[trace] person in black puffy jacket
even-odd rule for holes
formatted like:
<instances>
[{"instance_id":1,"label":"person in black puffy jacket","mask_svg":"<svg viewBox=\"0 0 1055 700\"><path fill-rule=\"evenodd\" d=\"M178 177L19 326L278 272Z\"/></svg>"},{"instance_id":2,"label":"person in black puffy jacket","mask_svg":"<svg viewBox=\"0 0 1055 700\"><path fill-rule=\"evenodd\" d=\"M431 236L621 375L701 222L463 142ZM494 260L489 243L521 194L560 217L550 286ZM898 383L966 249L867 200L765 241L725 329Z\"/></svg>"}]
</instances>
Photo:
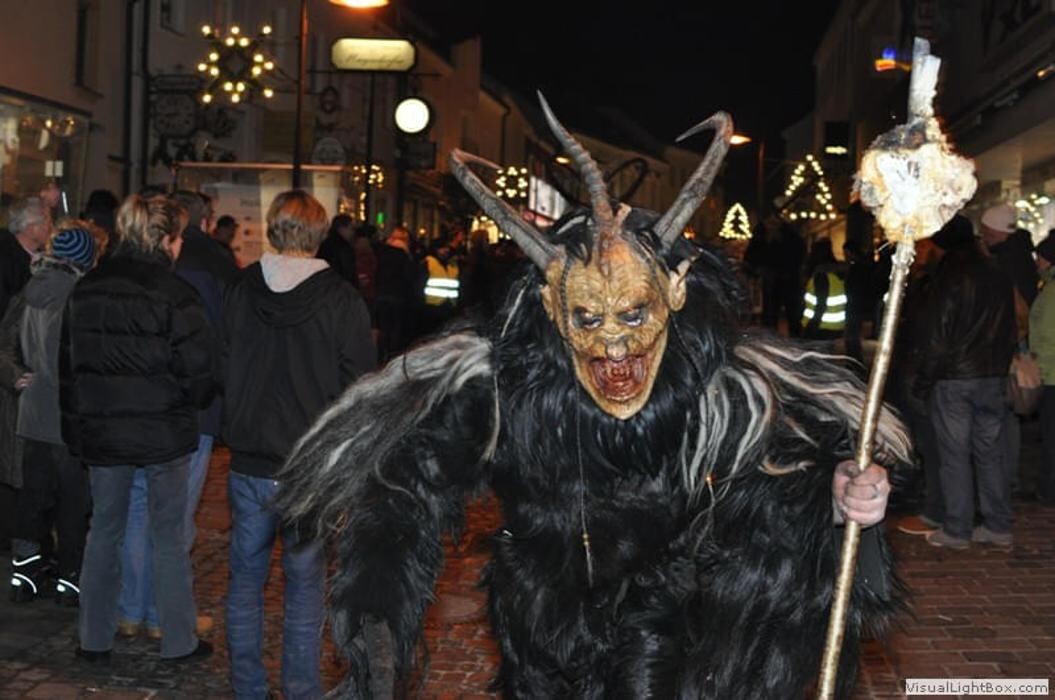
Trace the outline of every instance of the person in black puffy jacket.
<instances>
[{"instance_id":1,"label":"person in black puffy jacket","mask_svg":"<svg viewBox=\"0 0 1055 700\"><path fill-rule=\"evenodd\" d=\"M131 196L117 212L118 246L112 255L78 282L65 308L60 349L60 396L63 440L90 468L93 510L81 575L80 658L93 662L108 660L117 626L116 604L120 590L120 551L127 519L130 491L136 469L146 470L149 486L149 516L163 659L201 658L211 653L211 645L198 639L190 560L183 541L183 521L187 497L187 470L191 456L198 446L198 409L208 404L216 387L218 350L201 301L193 287L175 275L172 265L180 250L180 209L167 198Z\"/></svg>"}]
</instances>

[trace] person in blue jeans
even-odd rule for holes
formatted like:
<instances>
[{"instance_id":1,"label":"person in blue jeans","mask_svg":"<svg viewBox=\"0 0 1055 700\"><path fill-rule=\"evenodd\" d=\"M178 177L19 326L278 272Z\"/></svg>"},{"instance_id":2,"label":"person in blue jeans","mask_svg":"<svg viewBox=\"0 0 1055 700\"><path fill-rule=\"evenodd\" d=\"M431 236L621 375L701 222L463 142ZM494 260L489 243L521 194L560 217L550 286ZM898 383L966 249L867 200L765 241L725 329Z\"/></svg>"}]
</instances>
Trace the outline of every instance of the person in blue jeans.
<instances>
[{"instance_id":1,"label":"person in blue jeans","mask_svg":"<svg viewBox=\"0 0 1055 700\"><path fill-rule=\"evenodd\" d=\"M320 669L325 571L321 542L302 539L293 527L281 523L270 507L284 461L301 435L356 377L373 369L376 360L368 309L356 290L323 260L314 257L328 226L326 210L310 195L300 190L278 194L267 214L267 237L272 250L246 269L224 299L225 385L223 436L231 451L229 498L232 514L229 587L225 609L233 690L237 698L265 698L270 688L262 660L264 594L272 551L277 535L283 539L282 565L285 577L281 690L288 700L322 696Z\"/></svg>"},{"instance_id":2,"label":"person in blue jeans","mask_svg":"<svg viewBox=\"0 0 1055 700\"><path fill-rule=\"evenodd\" d=\"M212 653L212 645L197 637L192 569L184 538L189 466L199 442L198 410L207 405L216 389L218 349L198 293L171 270L182 243L178 208L166 198L131 196L117 212L118 245L111 256L77 282L64 310L59 356L62 436L70 451L89 466L93 511L82 565L78 657L91 663L108 662L117 629L121 553L135 474L145 473L148 484L148 509L162 658L169 660L203 659Z\"/></svg>"},{"instance_id":3,"label":"person in blue jeans","mask_svg":"<svg viewBox=\"0 0 1055 700\"><path fill-rule=\"evenodd\" d=\"M211 203L204 194L179 189L171 197L184 212L187 223L182 232L180 253L175 263L175 273L194 287L202 300L211 329L219 336L222 298L227 287L238 278L238 269L221 244L204 233L211 217ZM148 498L145 472L137 472L134 478L122 557L122 573L118 633L124 636L135 636L144 625L150 638L160 638L160 630L154 597L147 509ZM185 546L189 554L196 538L195 516L206 477L215 437L219 433L223 399L216 393L208 406L199 412L199 431L198 446L191 459L188 477L188 500L184 523ZM199 633L211 630L212 618L200 616L196 622Z\"/></svg>"},{"instance_id":4,"label":"person in blue jeans","mask_svg":"<svg viewBox=\"0 0 1055 700\"><path fill-rule=\"evenodd\" d=\"M126 528L121 555L121 593L118 603L118 634L129 637L136 636L144 625L147 636L160 640L161 632L153 586L152 546L149 523L148 477L145 470L137 470L134 475L130 495ZM191 456L188 468L187 503L183 525L184 545L189 555L196 537L195 515L201 496L215 439L213 435L201 434L197 450ZM195 622L200 631L204 631L200 618Z\"/></svg>"}]
</instances>

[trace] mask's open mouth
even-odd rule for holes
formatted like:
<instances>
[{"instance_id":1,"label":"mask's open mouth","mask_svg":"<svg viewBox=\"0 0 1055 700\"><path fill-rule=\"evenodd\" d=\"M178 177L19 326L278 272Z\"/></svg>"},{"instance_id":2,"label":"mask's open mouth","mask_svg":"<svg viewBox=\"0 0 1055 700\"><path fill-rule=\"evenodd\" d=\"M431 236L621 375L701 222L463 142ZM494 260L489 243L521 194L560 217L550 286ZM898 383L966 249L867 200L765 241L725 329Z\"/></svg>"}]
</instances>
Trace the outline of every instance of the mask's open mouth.
<instances>
[{"instance_id":1,"label":"mask's open mouth","mask_svg":"<svg viewBox=\"0 0 1055 700\"><path fill-rule=\"evenodd\" d=\"M630 400L642 392L646 386L650 364L650 356L646 354L628 356L620 360L594 359L589 362L590 377L597 390L608 400L619 402Z\"/></svg>"}]
</instances>

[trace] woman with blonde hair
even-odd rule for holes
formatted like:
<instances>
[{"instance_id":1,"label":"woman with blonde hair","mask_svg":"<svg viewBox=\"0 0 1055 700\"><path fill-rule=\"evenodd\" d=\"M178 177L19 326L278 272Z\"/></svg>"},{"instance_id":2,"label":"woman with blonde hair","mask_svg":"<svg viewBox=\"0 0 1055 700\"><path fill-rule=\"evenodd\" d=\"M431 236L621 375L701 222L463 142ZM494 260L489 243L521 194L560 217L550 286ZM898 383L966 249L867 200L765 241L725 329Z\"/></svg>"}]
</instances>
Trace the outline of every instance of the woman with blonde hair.
<instances>
[{"instance_id":1,"label":"woman with blonde hair","mask_svg":"<svg viewBox=\"0 0 1055 700\"><path fill-rule=\"evenodd\" d=\"M166 198L130 196L116 213L118 242L109 256L77 283L66 307L60 356L62 388L62 434L71 451L89 466L93 510L81 574L80 642L77 656L91 662L108 661L117 625L117 602L120 589L120 554L128 512L130 490L136 470L145 469L149 484L149 518L156 597L161 631L161 658L169 660L197 659L211 655L212 645L197 638L191 564L182 538L189 461L198 444L197 409L210 399L215 387L217 351L202 305L194 289L174 274L173 265L181 246L178 206Z\"/></svg>"}]
</instances>

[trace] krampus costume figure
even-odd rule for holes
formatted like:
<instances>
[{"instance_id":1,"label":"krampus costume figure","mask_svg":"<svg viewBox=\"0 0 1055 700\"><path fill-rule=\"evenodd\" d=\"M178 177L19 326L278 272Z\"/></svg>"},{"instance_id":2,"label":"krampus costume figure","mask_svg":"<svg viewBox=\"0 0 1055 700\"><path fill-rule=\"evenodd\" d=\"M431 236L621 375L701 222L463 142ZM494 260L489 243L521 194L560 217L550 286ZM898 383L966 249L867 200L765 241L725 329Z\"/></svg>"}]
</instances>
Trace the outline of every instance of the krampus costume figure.
<instances>
[{"instance_id":1,"label":"krampus costume figure","mask_svg":"<svg viewBox=\"0 0 1055 700\"><path fill-rule=\"evenodd\" d=\"M547 121L590 189L592 208L568 215L543 234L494 196L468 167L477 158L455 151L451 169L488 215L513 237L536 266L519 283L491 327L450 333L421 346L353 385L298 443L287 465L278 504L284 516L333 539L340 559L331 595L334 635L352 665L342 692L352 696L369 694L360 634L365 619L384 621L391 632L396 672L405 680L414 665L422 622L442 560L441 534L461 527L465 495L492 487L505 516L483 579L502 660L495 687L508 697L773 698L803 696L817 673L838 556L832 482L837 463L850 457L863 398L862 384L831 358L773 337L751 335L735 327L735 283L719 257L683 239L682 229L705 196L727 148L732 122L720 112L689 132L713 128L717 134L699 169L664 216L611 202L596 162L559 124L543 100ZM876 568L859 576L854 588L840 676L846 691L854 676L860 632L886 623L895 608L888 560L883 549ZM881 422L877 462L906 460L908 443L898 421L887 412Z\"/></svg>"}]
</instances>

